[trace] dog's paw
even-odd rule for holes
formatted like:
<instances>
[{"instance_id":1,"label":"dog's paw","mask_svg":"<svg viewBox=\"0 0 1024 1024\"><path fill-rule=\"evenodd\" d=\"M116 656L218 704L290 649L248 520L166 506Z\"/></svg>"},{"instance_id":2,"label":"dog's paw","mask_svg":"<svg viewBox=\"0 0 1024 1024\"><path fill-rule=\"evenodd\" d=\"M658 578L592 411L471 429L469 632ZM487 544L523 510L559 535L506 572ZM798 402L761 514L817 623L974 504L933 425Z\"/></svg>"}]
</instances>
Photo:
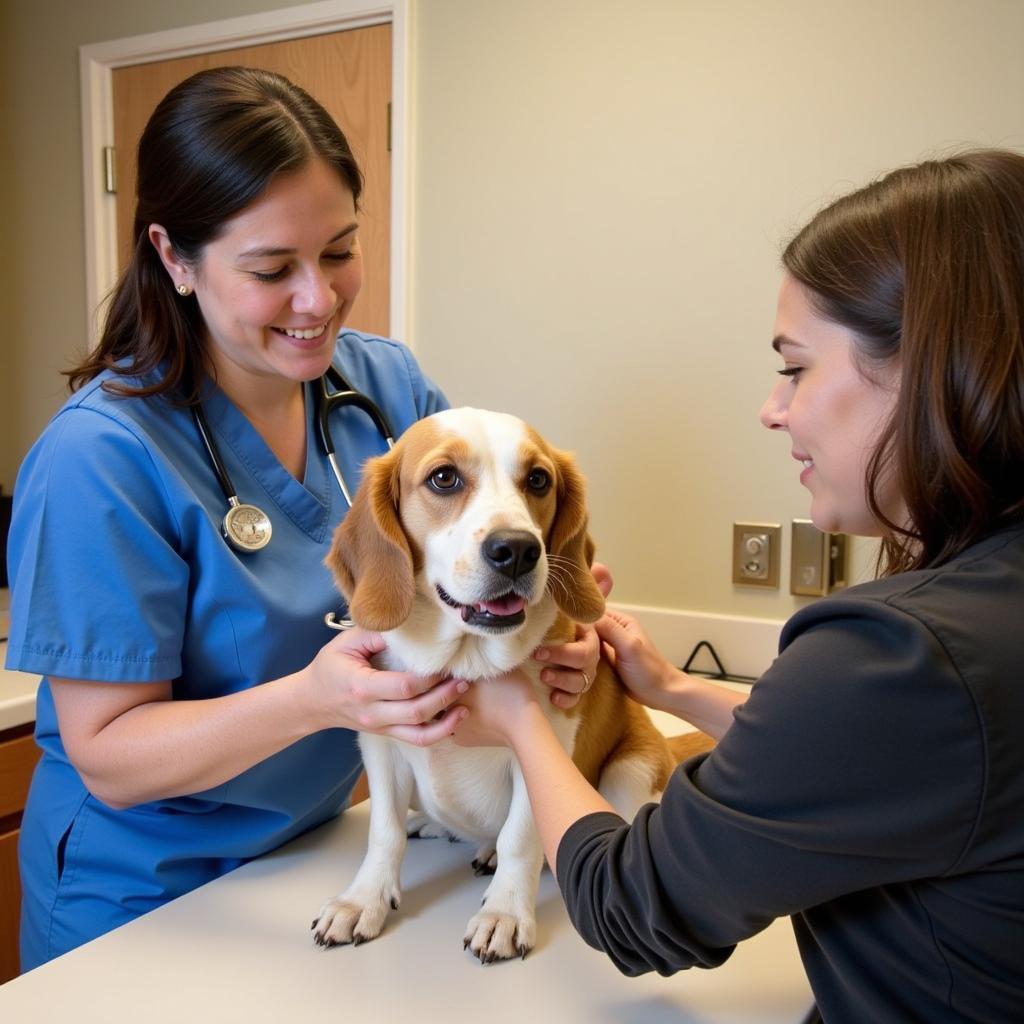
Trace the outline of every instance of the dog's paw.
<instances>
[{"instance_id":1,"label":"dog's paw","mask_svg":"<svg viewBox=\"0 0 1024 1024\"><path fill-rule=\"evenodd\" d=\"M500 960L508 960L516 957L524 958L535 945L536 925L534 917L488 910L485 905L469 922L462 946L471 952L485 965Z\"/></svg>"},{"instance_id":2,"label":"dog's paw","mask_svg":"<svg viewBox=\"0 0 1024 1024\"><path fill-rule=\"evenodd\" d=\"M327 901L312 924L314 943L319 946L328 948L338 945L352 944L357 945L377 937L381 932L389 910L398 908L400 900L396 890L389 897L363 901L351 898L346 894Z\"/></svg>"},{"instance_id":3,"label":"dog's paw","mask_svg":"<svg viewBox=\"0 0 1024 1024\"><path fill-rule=\"evenodd\" d=\"M428 839L437 838L445 838L452 842L458 840L439 824L420 812L415 812L408 817L406 825L406 833L408 838L419 838Z\"/></svg>"},{"instance_id":4,"label":"dog's paw","mask_svg":"<svg viewBox=\"0 0 1024 1024\"><path fill-rule=\"evenodd\" d=\"M479 847L471 863L474 873L478 876L491 875L495 874L497 867L497 853L493 845L485 845Z\"/></svg>"}]
</instances>

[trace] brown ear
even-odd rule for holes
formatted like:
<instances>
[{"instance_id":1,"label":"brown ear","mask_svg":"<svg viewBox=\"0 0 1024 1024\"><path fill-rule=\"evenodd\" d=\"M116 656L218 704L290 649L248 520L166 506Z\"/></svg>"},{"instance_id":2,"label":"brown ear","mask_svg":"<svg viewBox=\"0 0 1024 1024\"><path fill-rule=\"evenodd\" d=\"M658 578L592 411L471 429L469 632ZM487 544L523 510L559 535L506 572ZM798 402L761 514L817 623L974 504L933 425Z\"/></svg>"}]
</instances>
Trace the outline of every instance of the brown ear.
<instances>
[{"instance_id":1,"label":"brown ear","mask_svg":"<svg viewBox=\"0 0 1024 1024\"><path fill-rule=\"evenodd\" d=\"M577 623L592 623L602 616L605 608L604 599L590 571L595 546L587 531L588 521L584 480L572 456L553 449L552 454L557 470L557 510L549 535L548 556L551 563L548 587L556 603L563 612Z\"/></svg>"},{"instance_id":2,"label":"brown ear","mask_svg":"<svg viewBox=\"0 0 1024 1024\"><path fill-rule=\"evenodd\" d=\"M393 629L406 620L411 612L415 593L414 566L412 552L398 516L400 459L396 451L367 461L363 478L347 515L335 533L331 550L325 562L332 571L339 589L348 600L350 616L358 625L371 630L382 631Z\"/></svg>"}]
</instances>

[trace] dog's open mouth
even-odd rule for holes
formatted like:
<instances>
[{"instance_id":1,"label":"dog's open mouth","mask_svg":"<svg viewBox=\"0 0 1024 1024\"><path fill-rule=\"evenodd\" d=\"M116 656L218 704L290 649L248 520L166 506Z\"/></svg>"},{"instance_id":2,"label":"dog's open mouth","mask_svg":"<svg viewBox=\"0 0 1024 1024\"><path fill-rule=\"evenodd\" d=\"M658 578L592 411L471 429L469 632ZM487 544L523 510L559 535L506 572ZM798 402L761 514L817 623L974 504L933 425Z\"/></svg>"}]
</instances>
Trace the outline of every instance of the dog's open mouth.
<instances>
[{"instance_id":1,"label":"dog's open mouth","mask_svg":"<svg viewBox=\"0 0 1024 1024\"><path fill-rule=\"evenodd\" d=\"M494 631L502 631L516 628L525 621L526 600L520 595L510 592L498 597L471 605L458 602L439 585L435 585L438 595L445 604L460 611L463 620L466 624Z\"/></svg>"}]
</instances>

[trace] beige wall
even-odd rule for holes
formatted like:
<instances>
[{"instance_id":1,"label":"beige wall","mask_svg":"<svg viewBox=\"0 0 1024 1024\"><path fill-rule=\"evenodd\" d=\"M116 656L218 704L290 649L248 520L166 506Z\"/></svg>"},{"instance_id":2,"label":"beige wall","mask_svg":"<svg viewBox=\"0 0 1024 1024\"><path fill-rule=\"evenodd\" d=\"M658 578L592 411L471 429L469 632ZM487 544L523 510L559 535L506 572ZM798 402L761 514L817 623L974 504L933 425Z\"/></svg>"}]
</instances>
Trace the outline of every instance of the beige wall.
<instances>
[{"instance_id":1,"label":"beige wall","mask_svg":"<svg viewBox=\"0 0 1024 1024\"><path fill-rule=\"evenodd\" d=\"M788 593L788 529L782 591L764 592L731 584L731 523L736 520L788 523L809 507L786 441L760 427L756 416L780 363L770 348L780 244L826 199L895 165L966 143L1024 146L1024 4L1011 0L713 0L518 0L514 3L425 0L417 29L414 322L419 352L454 400L515 410L579 455L590 478L594 529L600 555L615 569L619 601L782 619L799 604Z\"/></svg>"},{"instance_id":2,"label":"beige wall","mask_svg":"<svg viewBox=\"0 0 1024 1024\"><path fill-rule=\"evenodd\" d=\"M594 529L601 555L615 568L621 601L771 618L784 618L797 604L785 591L762 592L732 587L728 570L733 519L782 522L805 515L807 504L784 440L761 430L755 416L777 363L769 348L779 245L823 200L897 164L966 144L1024 145L1020 113L1024 99L1024 4L1009 0L632 0L418 0L414 13L412 339L424 365L455 401L518 411L579 456L591 481ZM0 343L0 485L10 489L19 459L63 396L61 369L81 344L84 292L78 45L291 5L287 0L5 0L0 6L0 139L0 219L4 235L0 297L8 318Z\"/></svg>"}]
</instances>

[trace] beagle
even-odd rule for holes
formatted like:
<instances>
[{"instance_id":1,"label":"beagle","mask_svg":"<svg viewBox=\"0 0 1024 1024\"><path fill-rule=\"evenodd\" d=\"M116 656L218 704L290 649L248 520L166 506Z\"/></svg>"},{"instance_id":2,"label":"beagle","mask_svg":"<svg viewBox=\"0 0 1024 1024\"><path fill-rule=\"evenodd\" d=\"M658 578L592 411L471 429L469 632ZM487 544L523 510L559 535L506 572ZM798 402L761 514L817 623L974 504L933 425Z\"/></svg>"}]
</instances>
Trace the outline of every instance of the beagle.
<instances>
[{"instance_id":1,"label":"beagle","mask_svg":"<svg viewBox=\"0 0 1024 1024\"><path fill-rule=\"evenodd\" d=\"M588 532L583 478L570 455L554 448L521 420L505 414L463 408L441 412L412 425L388 454L370 461L350 511L337 532L327 560L356 624L384 634L388 648L377 658L382 667L475 679L499 676L519 666L533 679L555 731L584 774L623 816L631 819L642 804L657 800L677 760L644 710L628 698L611 665L602 659L596 680L573 709L555 709L538 677L541 666L530 656L539 644L571 640L577 623L593 623L603 614L604 600L589 571L593 548ZM314 922L315 942L328 946L366 941L379 935L389 910L400 906L399 872L408 836L460 838L480 844L473 862L478 874L494 873L481 907L468 923L463 945L484 963L525 955L536 944L535 900L544 858L522 776L512 753L500 748L462 748L449 739L424 749L377 735L359 734L371 799L368 851L356 877L344 892L326 902Z\"/></svg>"}]
</instances>

